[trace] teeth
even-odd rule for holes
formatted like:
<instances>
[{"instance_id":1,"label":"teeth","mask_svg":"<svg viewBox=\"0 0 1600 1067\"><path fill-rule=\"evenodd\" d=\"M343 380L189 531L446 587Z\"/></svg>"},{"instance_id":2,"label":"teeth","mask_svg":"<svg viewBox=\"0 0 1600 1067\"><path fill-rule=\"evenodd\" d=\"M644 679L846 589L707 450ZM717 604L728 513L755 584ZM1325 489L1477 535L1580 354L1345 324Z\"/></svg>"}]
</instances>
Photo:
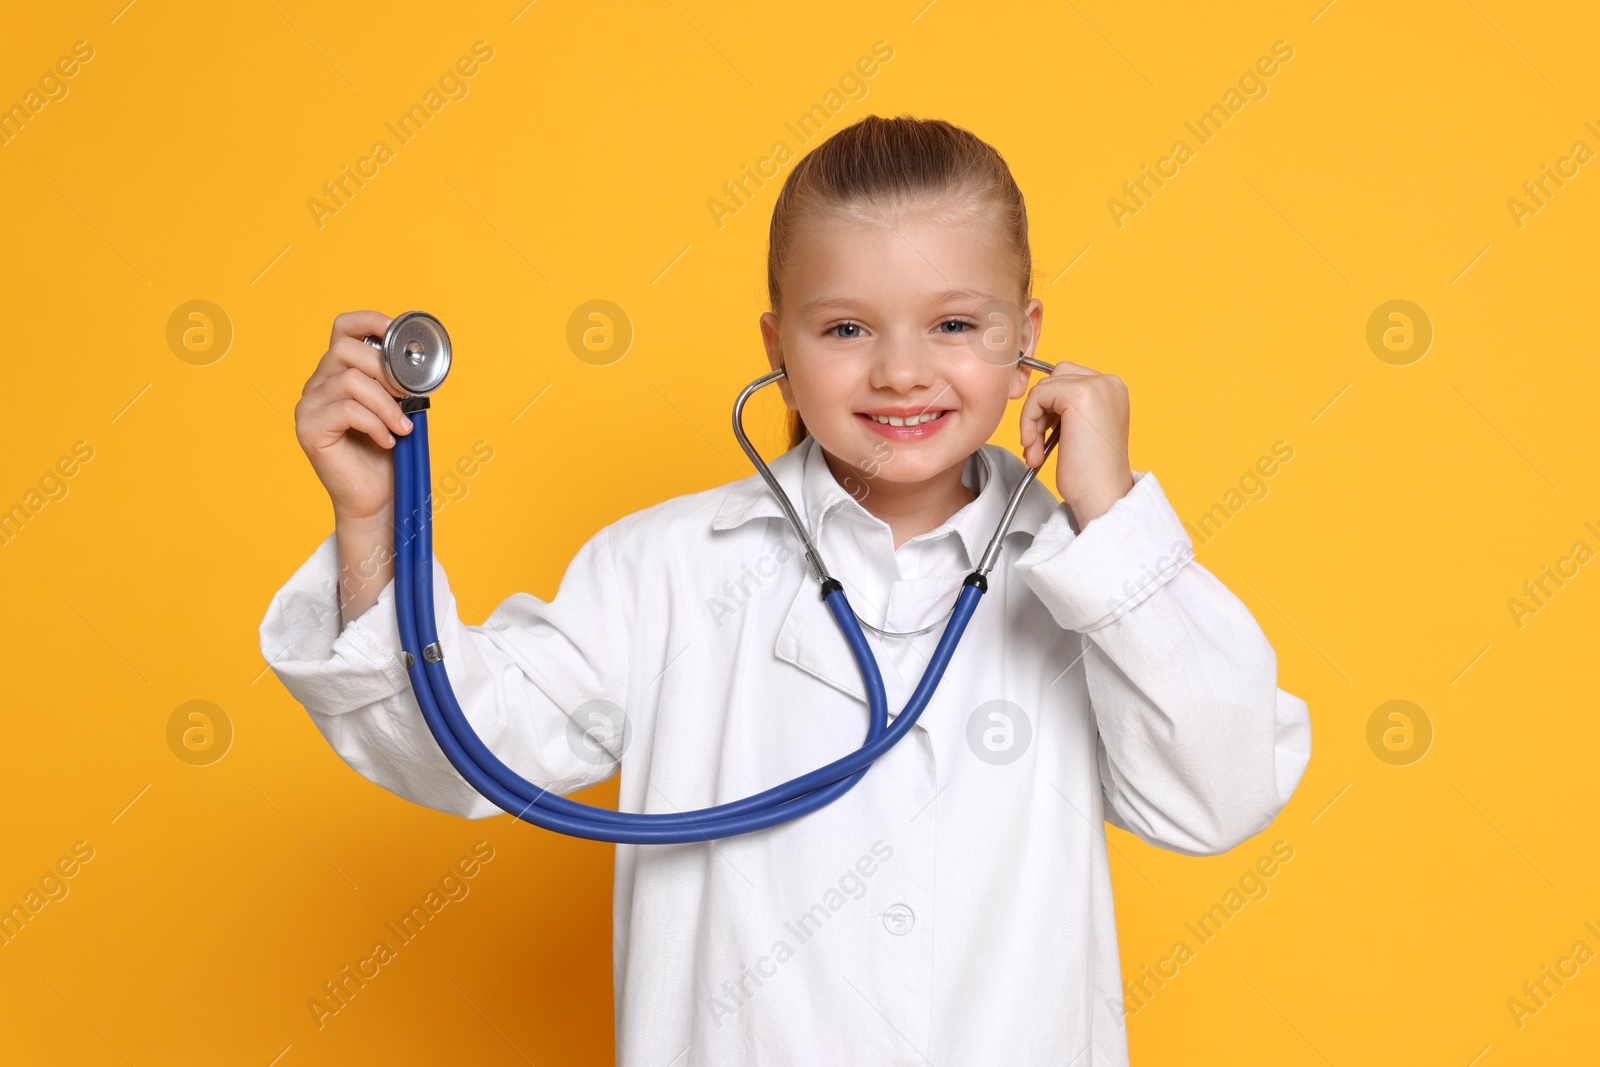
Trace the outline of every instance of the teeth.
<instances>
[{"instance_id":1,"label":"teeth","mask_svg":"<svg viewBox=\"0 0 1600 1067\"><path fill-rule=\"evenodd\" d=\"M893 426L913 426L932 421L942 416L943 412L937 412L904 418L889 416L870 415L869 417L882 424Z\"/></svg>"}]
</instances>

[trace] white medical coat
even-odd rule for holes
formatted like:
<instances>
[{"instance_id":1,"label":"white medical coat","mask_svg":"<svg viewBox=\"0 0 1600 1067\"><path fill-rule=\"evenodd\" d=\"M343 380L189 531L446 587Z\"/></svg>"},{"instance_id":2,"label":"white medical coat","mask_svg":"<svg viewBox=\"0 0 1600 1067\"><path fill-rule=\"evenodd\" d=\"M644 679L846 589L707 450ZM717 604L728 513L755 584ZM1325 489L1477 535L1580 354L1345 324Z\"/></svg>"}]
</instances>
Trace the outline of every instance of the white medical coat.
<instances>
[{"instance_id":1,"label":"white medical coat","mask_svg":"<svg viewBox=\"0 0 1600 1067\"><path fill-rule=\"evenodd\" d=\"M1137 472L1131 491L1077 534L1049 488L1030 485L982 598L938 690L912 730L837 801L795 822L710 843L616 846L613 949L617 1060L624 1067L732 1067L736 1065L1126 1065L1128 1053L1104 821L1180 854L1218 854L1264 830L1293 793L1311 754L1307 704L1276 687L1276 654L1247 608L1201 564L1153 473ZM445 664L458 700L482 740L528 780L563 795L621 773L619 807L627 811L685 811L743 798L836 759L864 742L868 711L859 670L771 493L757 476L669 500L612 522L578 550L551 601L515 592L479 627L461 624L442 563L434 559L435 598ZM474 819L500 813L447 764L424 723L400 660L392 580L368 611L339 630L336 542L331 533L273 598L259 630L264 657L339 755L363 776L416 803ZM968 461L963 478L979 495L945 524L894 549L890 529L838 483L812 437L770 462L858 614L884 629L913 630L944 617L985 548L1024 463L1006 449L986 444ZM881 665L892 717L905 705L944 627L896 641L866 631Z\"/></svg>"}]
</instances>

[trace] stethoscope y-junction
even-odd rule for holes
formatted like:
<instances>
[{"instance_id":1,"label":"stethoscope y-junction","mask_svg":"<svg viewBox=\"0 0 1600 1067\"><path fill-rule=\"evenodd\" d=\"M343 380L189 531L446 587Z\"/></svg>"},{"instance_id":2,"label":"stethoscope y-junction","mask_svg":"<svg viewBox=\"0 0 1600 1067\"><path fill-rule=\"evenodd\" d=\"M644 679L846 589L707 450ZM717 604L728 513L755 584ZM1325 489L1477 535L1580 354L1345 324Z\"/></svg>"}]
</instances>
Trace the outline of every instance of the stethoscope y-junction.
<instances>
[{"instance_id":1,"label":"stethoscope y-junction","mask_svg":"<svg viewBox=\"0 0 1600 1067\"><path fill-rule=\"evenodd\" d=\"M755 380L740 393L733 410L734 435L774 494L803 548L814 577L862 672L869 705L867 736L861 748L822 767L744 799L688 812L620 812L575 802L522 779L482 743L460 707L446 674L433 600L432 512L428 444L428 396L444 381L451 363L451 343L440 321L418 310L393 318L382 339L367 337L365 342L381 350L385 376L404 396L399 405L412 419L412 430L395 444L395 601L405 665L424 720L447 758L466 781L497 806L528 823L571 836L622 843L678 843L735 836L777 825L821 808L852 788L873 764L910 730L932 697L983 592L1022 497L1039 471L1032 468L1018 483L977 568L964 581L938 645L905 709L889 724L885 691L878 665L839 581L831 575L790 499L743 431L742 414L750 395L786 375L782 367ZM1054 366L1022 355L1020 363L1048 374ZM1048 435L1043 456L1047 458L1059 439L1059 425ZM911 636L884 631L868 626L887 636Z\"/></svg>"}]
</instances>

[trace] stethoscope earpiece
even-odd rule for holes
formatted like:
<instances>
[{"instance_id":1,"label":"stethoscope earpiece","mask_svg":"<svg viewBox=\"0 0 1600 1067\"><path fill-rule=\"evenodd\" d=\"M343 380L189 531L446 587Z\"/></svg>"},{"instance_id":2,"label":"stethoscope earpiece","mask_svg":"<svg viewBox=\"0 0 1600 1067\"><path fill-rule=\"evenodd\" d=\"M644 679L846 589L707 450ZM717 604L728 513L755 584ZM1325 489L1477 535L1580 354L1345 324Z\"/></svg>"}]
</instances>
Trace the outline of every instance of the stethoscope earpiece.
<instances>
[{"instance_id":1,"label":"stethoscope earpiece","mask_svg":"<svg viewBox=\"0 0 1600 1067\"><path fill-rule=\"evenodd\" d=\"M1054 365L1034 358L1028 357L1019 351L1019 363L1032 369L1040 371L1048 375L1054 371Z\"/></svg>"}]
</instances>

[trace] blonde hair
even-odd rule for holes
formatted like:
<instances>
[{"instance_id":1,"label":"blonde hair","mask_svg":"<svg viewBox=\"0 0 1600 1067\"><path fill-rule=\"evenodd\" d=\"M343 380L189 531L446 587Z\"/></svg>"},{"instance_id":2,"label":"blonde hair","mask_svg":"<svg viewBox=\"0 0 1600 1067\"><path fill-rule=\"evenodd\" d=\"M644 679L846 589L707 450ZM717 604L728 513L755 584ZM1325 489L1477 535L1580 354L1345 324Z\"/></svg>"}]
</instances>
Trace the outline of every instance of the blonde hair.
<instances>
[{"instance_id":1,"label":"blonde hair","mask_svg":"<svg viewBox=\"0 0 1600 1067\"><path fill-rule=\"evenodd\" d=\"M860 206L902 206L917 200L954 199L966 210L991 209L1014 255L1019 292L1024 303L1032 295L1032 266L1024 198L1000 152L973 134L944 120L869 115L835 133L801 159L786 179L774 206L769 235L768 278L771 312L781 313L780 278L797 229L812 215ZM798 411L789 411L789 449L803 441L808 432Z\"/></svg>"}]
</instances>

